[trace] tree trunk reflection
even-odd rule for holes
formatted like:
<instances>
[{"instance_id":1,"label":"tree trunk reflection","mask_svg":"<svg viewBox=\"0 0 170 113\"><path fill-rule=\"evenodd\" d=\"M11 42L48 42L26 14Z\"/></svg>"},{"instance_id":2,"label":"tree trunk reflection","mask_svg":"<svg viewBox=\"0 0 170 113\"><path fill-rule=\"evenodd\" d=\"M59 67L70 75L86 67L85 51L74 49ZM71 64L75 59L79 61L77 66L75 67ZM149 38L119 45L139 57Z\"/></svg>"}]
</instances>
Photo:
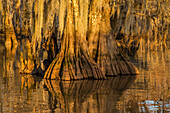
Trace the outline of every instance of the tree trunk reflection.
<instances>
[{"instance_id":1,"label":"tree trunk reflection","mask_svg":"<svg viewBox=\"0 0 170 113\"><path fill-rule=\"evenodd\" d=\"M116 107L117 102L125 90L129 88L136 78L136 76L125 76L121 77L114 77L104 81L100 80L91 80L71 81L62 81L62 82L54 80L45 80L45 84L49 92L50 100L49 99L51 108L51 110L55 111L59 109L63 112L68 112L66 113L74 112L78 112L80 113L84 111L95 112L105 112L109 113L113 112L111 108ZM109 103L107 102L109 99ZM105 103L106 105L103 104Z\"/></svg>"}]
</instances>

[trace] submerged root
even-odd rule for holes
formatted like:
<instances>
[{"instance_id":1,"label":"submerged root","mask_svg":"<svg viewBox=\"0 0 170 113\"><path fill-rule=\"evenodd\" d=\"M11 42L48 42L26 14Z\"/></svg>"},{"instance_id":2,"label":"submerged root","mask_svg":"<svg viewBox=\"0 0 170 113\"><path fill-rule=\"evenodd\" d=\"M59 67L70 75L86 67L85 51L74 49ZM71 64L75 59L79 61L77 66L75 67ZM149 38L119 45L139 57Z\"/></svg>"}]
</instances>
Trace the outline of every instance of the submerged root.
<instances>
[{"instance_id":1,"label":"submerged root","mask_svg":"<svg viewBox=\"0 0 170 113\"><path fill-rule=\"evenodd\" d=\"M70 80L87 79L106 79L105 75L104 75L99 67L95 62L82 52L78 52L80 53L76 56L77 55L71 55L67 53L66 53L65 57L63 53L59 53L56 57L52 62L46 72L44 78L49 79L53 79Z\"/></svg>"}]
</instances>

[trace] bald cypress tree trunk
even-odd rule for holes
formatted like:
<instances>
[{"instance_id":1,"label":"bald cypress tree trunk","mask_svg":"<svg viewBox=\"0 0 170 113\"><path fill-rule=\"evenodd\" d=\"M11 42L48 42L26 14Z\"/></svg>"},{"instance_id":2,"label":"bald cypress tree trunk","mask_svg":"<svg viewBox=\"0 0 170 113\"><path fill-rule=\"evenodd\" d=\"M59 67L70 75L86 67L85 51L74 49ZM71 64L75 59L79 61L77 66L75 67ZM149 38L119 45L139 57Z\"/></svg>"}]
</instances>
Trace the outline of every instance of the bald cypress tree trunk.
<instances>
[{"instance_id":1,"label":"bald cypress tree trunk","mask_svg":"<svg viewBox=\"0 0 170 113\"><path fill-rule=\"evenodd\" d=\"M111 6L110 0L59 0L61 1L53 0L49 1L47 0L27 1L25 0L21 1L17 0L17 2L8 3L9 6L14 8L11 16L7 14L7 17L13 19L10 22L13 29L13 33L16 37L20 45L25 45L20 48L20 63L24 65L20 67L20 73L30 73L35 74L37 73L36 68L42 67L42 61L47 58L49 59L51 63L45 73L44 78L49 79L74 80L79 79L93 78L96 79L106 79L106 75L133 74L137 74L138 72L136 68L130 63L125 60L118 47L117 48L116 36L121 27L124 26L121 18L123 14L119 12L121 11L120 6ZM44 48L49 53L43 56ZM114 21L110 21L110 18L115 16ZM8 21L4 22L8 24ZM23 54L25 55L23 59Z\"/></svg>"},{"instance_id":2,"label":"bald cypress tree trunk","mask_svg":"<svg viewBox=\"0 0 170 113\"><path fill-rule=\"evenodd\" d=\"M106 75L130 74L136 74L139 72L134 65L126 61L120 53L117 47L115 39L113 36L111 27L110 26L110 12L111 10L109 6L109 1L105 0L106 1L100 1L96 2L95 0L86 2L88 4L86 7L82 4L84 0L71 0L66 2L66 11L64 25L63 30L63 34L61 38L61 50L60 52L52 62L46 72L44 78L51 79L72 80L89 78L98 79L106 79Z\"/></svg>"},{"instance_id":3,"label":"bald cypress tree trunk","mask_svg":"<svg viewBox=\"0 0 170 113\"><path fill-rule=\"evenodd\" d=\"M104 79L109 75L110 76L124 74L137 74L138 72L134 65L124 58L123 52L128 52L134 56L140 44L142 52L144 49L153 50L159 49L159 46L163 45L164 49L169 47L169 41L167 37L169 36L169 20L168 16L169 12L168 1L144 1L146 0L138 1L116 0L35 0L17 0L13 1L7 0L0 0L0 32L3 32L5 36L5 41L6 49L9 50L16 48L20 55L19 67L20 73L45 74L41 71L46 71L44 78L51 79L60 79L65 80L89 78ZM45 70L39 68L43 68L43 61L47 61L45 65ZM36 69L41 70L38 73Z\"/></svg>"},{"instance_id":4,"label":"bald cypress tree trunk","mask_svg":"<svg viewBox=\"0 0 170 113\"><path fill-rule=\"evenodd\" d=\"M89 57L87 52L88 52L87 44L86 35L82 34L81 33L85 32L80 28L82 28L81 24L83 24L81 19L83 19L80 15L80 10L78 6L78 0L74 0L71 2L67 2L67 12L64 30L63 32L63 36L61 40L61 50L60 52L52 62L46 72L44 78L51 79L58 79L67 80L91 78L100 79L104 79L106 78L104 74L102 72L100 68L94 60L90 58Z\"/></svg>"}]
</instances>

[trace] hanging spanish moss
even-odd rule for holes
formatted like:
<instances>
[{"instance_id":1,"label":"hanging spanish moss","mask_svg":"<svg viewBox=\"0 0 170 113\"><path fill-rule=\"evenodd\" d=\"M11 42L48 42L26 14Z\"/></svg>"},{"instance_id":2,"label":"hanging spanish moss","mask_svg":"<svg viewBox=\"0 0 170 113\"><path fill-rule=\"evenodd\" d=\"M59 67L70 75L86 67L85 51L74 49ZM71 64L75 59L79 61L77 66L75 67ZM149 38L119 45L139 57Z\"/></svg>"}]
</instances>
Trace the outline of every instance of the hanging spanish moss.
<instances>
[{"instance_id":1,"label":"hanging spanish moss","mask_svg":"<svg viewBox=\"0 0 170 113\"><path fill-rule=\"evenodd\" d=\"M81 79L87 79L91 78L96 79L106 79L106 76L111 76L129 74L138 74L138 69L125 57L126 55L133 56L146 50L155 51L161 47L164 49L169 47L169 43L168 39L169 33L169 9L167 4L170 2L161 0L153 1L142 0L138 1L116 0L117 1L109 0L35 0L18 0L14 1L2 0L0 3L0 32L5 32L5 36L9 34L10 31L13 35L5 38L5 44L8 50L18 45L19 57L19 64L18 66L20 73L28 73L44 75L44 78L49 79L74 80Z\"/></svg>"}]
</instances>

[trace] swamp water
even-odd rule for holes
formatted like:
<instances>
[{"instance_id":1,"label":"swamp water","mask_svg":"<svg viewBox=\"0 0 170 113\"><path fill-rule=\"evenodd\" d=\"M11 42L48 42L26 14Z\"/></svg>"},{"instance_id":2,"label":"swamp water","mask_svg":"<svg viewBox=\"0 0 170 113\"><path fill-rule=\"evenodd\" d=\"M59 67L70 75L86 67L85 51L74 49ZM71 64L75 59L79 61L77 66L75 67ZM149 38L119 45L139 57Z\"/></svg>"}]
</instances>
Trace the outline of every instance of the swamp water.
<instances>
[{"instance_id":1,"label":"swamp water","mask_svg":"<svg viewBox=\"0 0 170 113\"><path fill-rule=\"evenodd\" d=\"M134 62L139 70L140 74L136 76L134 75L128 75L122 76L110 77L106 80L89 80L67 81L60 82L56 80L46 80L36 76L30 75L20 75L15 68L16 63L15 62L17 53L10 51L6 51L4 46L2 43L0 46L0 112L3 113L51 113L55 112L58 113L62 112L75 113L86 113L84 112L93 113L136 113L140 112L159 113L166 113L170 112L170 81L169 83L170 75L170 61L169 59L170 53L169 49L163 52L155 52L144 54L139 54Z\"/></svg>"}]
</instances>

